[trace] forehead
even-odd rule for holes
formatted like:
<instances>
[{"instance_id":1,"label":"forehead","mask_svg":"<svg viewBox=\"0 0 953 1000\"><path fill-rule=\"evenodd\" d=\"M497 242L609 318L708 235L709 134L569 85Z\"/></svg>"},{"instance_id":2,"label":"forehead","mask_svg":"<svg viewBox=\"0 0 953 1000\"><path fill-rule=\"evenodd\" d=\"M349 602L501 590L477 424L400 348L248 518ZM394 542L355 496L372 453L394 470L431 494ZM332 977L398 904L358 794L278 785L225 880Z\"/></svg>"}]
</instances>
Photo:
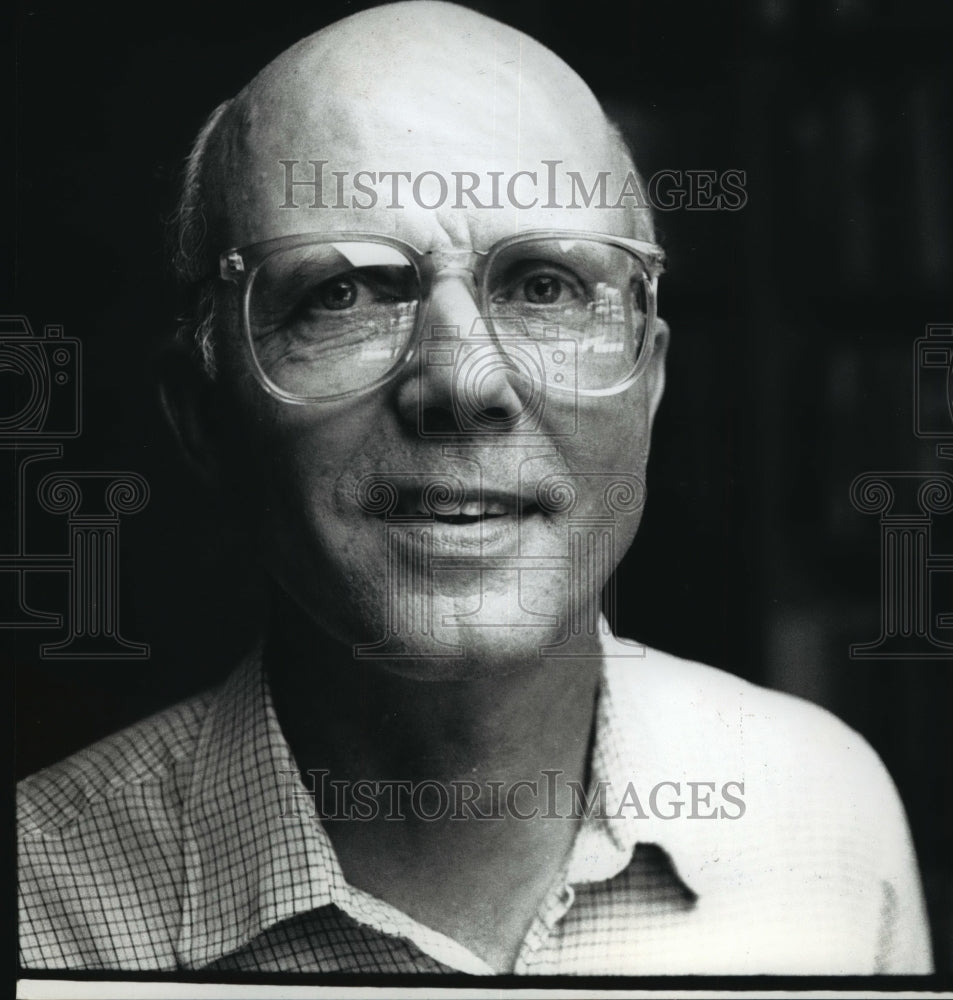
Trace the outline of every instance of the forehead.
<instances>
[{"instance_id":1,"label":"forehead","mask_svg":"<svg viewBox=\"0 0 953 1000\"><path fill-rule=\"evenodd\" d=\"M632 198L614 209L630 167L595 98L578 77L553 54L506 27L487 21L481 32L445 43L439 36L396 38L389 53L369 53L364 46L301 44L264 71L237 100L223 122L219 145L224 246L241 246L284 235L305 232L365 231L397 235L424 250L451 243L476 246L525 229L560 228L640 236Z\"/></svg>"}]
</instances>

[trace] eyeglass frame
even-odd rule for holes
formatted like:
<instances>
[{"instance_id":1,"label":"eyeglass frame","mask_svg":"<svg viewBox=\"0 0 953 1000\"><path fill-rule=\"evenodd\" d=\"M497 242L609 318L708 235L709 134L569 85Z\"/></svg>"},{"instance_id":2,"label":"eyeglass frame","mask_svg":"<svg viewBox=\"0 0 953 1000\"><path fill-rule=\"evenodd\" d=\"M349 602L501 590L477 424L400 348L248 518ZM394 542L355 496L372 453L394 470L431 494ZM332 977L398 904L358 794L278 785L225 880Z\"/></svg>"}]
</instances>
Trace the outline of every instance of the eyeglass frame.
<instances>
[{"instance_id":1,"label":"eyeglass frame","mask_svg":"<svg viewBox=\"0 0 953 1000\"><path fill-rule=\"evenodd\" d=\"M437 275L449 269L471 274L476 305L494 343L501 346L491 316L482 314L489 301L485 282L496 256L513 245L543 239L586 239L623 249L634 255L643 266L642 282L646 298L646 317L643 338L632 372L618 383L606 388L594 389L547 387L555 392L567 392L586 397L606 397L625 391L642 375L654 350L651 342L657 320L657 288L659 276L664 273L665 251L653 242L589 231L553 229L524 231L499 240L486 250L460 249L440 249L421 251L412 244L399 238L371 232L345 231L292 234L226 250L219 256L219 276L223 281L237 285L241 299L241 317L245 344L259 382L268 393L281 401L296 405L311 405L357 397L377 390L393 379L416 355L423 337L427 304ZM251 292L257 272L269 257L282 250L347 241L381 244L403 252L414 267L421 294L412 332L403 353L387 371L367 386L328 396L302 396L284 391L271 380L260 364L253 342L250 308ZM453 260L469 260L470 266L452 265ZM480 264L481 277L477 282L476 262Z\"/></svg>"}]
</instances>

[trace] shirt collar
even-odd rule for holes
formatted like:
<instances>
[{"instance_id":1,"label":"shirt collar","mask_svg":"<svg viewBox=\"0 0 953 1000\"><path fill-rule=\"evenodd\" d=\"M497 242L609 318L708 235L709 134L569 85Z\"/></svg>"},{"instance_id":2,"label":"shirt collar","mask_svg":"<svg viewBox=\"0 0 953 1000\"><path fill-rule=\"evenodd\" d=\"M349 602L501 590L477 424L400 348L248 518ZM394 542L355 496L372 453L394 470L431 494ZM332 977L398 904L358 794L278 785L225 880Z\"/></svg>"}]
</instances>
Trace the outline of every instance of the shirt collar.
<instances>
[{"instance_id":1,"label":"shirt collar","mask_svg":"<svg viewBox=\"0 0 953 1000\"><path fill-rule=\"evenodd\" d=\"M653 843L665 850L682 882L697 895L709 892L730 873L728 862L744 823L717 815L721 790L727 782L745 781L744 748L735 736L742 725L737 678L610 635L607 627L602 635L603 667L593 751L591 789L605 781L606 810L596 825L610 837L620 858L630 860L638 842ZM701 803L693 819L691 781L700 785ZM667 803L678 799L682 802L681 814L673 817ZM660 789L653 809L652 791Z\"/></svg>"},{"instance_id":2,"label":"shirt collar","mask_svg":"<svg viewBox=\"0 0 953 1000\"><path fill-rule=\"evenodd\" d=\"M260 651L256 651L232 674L210 706L196 749L194 770L184 806L184 856L186 873L182 924L176 953L185 967L201 967L244 945L266 928L289 917L333 902L343 889L343 876L327 835L306 808L289 808L290 792L296 792L299 804L307 794L297 773L297 765L281 731L261 665Z\"/></svg>"},{"instance_id":3,"label":"shirt collar","mask_svg":"<svg viewBox=\"0 0 953 1000\"><path fill-rule=\"evenodd\" d=\"M268 927L291 917L332 903L346 903L351 898L330 840L309 809L302 806L308 795L275 713L259 653L255 652L232 674L210 706L195 750L194 767L183 810L184 899L176 956L186 968L200 968L245 945ZM655 843L668 853L680 878L694 891L704 892L720 874L717 858L731 836L732 822L660 818L649 807L651 789L663 782L719 781L743 776L733 760L715 752L706 739L679 726L679 698L692 693L673 689L664 654L604 634L602 679L597 706L591 788L605 782L607 807L604 815L582 825L569 865L567 882L592 882L612 877L628 865L638 842ZM638 817L630 800L634 788L646 816ZM708 776L714 758L718 760L719 775Z\"/></svg>"}]
</instances>

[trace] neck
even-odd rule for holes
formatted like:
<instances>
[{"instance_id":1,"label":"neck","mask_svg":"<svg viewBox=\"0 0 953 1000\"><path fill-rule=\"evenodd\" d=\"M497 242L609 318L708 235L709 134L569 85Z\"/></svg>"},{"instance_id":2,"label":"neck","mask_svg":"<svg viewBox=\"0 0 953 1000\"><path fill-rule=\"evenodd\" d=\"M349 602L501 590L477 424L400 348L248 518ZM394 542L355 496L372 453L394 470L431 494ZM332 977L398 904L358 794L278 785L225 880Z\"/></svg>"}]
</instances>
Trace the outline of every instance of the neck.
<instances>
[{"instance_id":1,"label":"neck","mask_svg":"<svg viewBox=\"0 0 953 1000\"><path fill-rule=\"evenodd\" d=\"M350 649L332 640L299 611L280 600L265 656L277 714L300 769L324 769L336 780L385 779L449 781L459 779L484 781L539 780L543 769L559 769L568 780L585 781L601 660L597 657L578 660L540 657L534 651L521 662L509 663L505 671L494 674L482 663L473 663L474 679L418 680L394 669L384 660L355 660Z\"/></svg>"},{"instance_id":2,"label":"neck","mask_svg":"<svg viewBox=\"0 0 953 1000\"><path fill-rule=\"evenodd\" d=\"M279 610L265 655L278 717L301 771L322 771L329 781L314 784L315 801L347 881L465 944L500 973L510 971L535 914L569 855L579 820L572 808L574 784L587 783L593 718L601 662L598 657L577 660L543 659L533 650L522 663L509 661L505 672L491 673L497 655L455 666L448 681L428 665L429 681L409 676L400 663L355 660L351 652L286 605ZM354 811L338 812L338 793L327 788L351 788L353 807L359 785L397 783L431 789L388 815L394 800L385 794L382 808L366 822L337 822L356 818ZM519 801L516 790L537 783L542 800ZM442 802L429 794L439 785L452 794ZM496 822L454 822L479 815Z\"/></svg>"}]
</instances>

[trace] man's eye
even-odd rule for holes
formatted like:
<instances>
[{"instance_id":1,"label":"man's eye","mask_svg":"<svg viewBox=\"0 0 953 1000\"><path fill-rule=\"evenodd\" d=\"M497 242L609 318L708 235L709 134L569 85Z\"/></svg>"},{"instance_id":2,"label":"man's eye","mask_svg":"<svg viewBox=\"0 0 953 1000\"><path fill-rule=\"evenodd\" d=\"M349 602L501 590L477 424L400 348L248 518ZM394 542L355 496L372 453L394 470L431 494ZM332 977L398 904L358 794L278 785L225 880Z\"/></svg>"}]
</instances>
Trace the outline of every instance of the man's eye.
<instances>
[{"instance_id":1,"label":"man's eye","mask_svg":"<svg viewBox=\"0 0 953 1000\"><path fill-rule=\"evenodd\" d=\"M523 287L523 292L527 301L533 304L546 305L554 303L558 301L563 290L563 285L559 278L551 275L538 275L525 280Z\"/></svg>"},{"instance_id":2,"label":"man's eye","mask_svg":"<svg viewBox=\"0 0 953 1000\"><path fill-rule=\"evenodd\" d=\"M342 310L347 309L354 305L357 299L358 291L357 284L350 278L338 278L324 283L316 290L315 297L321 306L329 310Z\"/></svg>"},{"instance_id":3,"label":"man's eye","mask_svg":"<svg viewBox=\"0 0 953 1000\"><path fill-rule=\"evenodd\" d=\"M513 306L528 305L541 307L557 305L564 306L585 301L587 297L584 284L569 270L540 261L532 261L509 268L498 283L499 290L494 296L494 301L500 303L506 302Z\"/></svg>"},{"instance_id":4,"label":"man's eye","mask_svg":"<svg viewBox=\"0 0 953 1000\"><path fill-rule=\"evenodd\" d=\"M300 298L296 296L294 288L290 289L287 297L290 302L296 300L296 305L307 314L330 312L351 312L365 310L381 304L413 301L416 297L414 273L410 268L363 268L338 274L322 279L316 277L307 283Z\"/></svg>"}]
</instances>

